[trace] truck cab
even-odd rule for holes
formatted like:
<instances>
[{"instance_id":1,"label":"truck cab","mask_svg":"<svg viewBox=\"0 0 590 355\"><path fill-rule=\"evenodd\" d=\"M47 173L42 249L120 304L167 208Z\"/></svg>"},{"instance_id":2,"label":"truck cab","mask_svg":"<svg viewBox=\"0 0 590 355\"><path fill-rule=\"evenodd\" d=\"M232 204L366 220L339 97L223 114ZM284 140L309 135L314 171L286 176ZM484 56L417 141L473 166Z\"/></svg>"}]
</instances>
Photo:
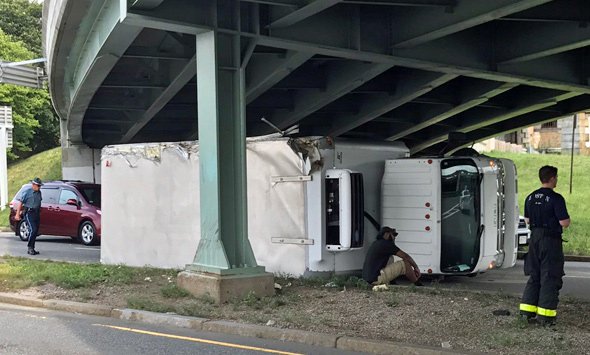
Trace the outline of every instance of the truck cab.
<instances>
[{"instance_id":1,"label":"truck cab","mask_svg":"<svg viewBox=\"0 0 590 355\"><path fill-rule=\"evenodd\" d=\"M482 156L474 157L459 157L442 158L396 159L386 161L382 187L382 225L395 227L400 234L396 241L397 245L413 257L423 273L469 275L500 267L511 267L515 264L517 247L516 230L518 225L517 184L515 165L510 161Z\"/></svg>"}]
</instances>

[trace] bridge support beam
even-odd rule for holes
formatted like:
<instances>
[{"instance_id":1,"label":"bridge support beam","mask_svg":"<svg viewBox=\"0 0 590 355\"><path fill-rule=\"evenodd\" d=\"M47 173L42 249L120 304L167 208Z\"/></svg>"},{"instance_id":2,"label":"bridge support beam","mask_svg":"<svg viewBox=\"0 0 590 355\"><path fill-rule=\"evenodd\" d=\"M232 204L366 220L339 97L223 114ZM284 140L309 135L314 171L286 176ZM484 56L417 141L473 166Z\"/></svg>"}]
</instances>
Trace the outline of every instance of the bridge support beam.
<instances>
[{"instance_id":1,"label":"bridge support beam","mask_svg":"<svg viewBox=\"0 0 590 355\"><path fill-rule=\"evenodd\" d=\"M101 182L101 166L100 161L101 157L101 153L100 149L94 149L82 144L83 145L74 145L62 146L62 178L68 180L78 180L100 184Z\"/></svg>"},{"instance_id":2,"label":"bridge support beam","mask_svg":"<svg viewBox=\"0 0 590 355\"><path fill-rule=\"evenodd\" d=\"M196 295L210 294L219 304L234 298L243 297L252 292L259 296L273 295L274 291L273 275L265 272L264 267L258 266L248 238L246 171L246 138L244 70L241 65L240 37L210 31L197 35L196 49L199 153L200 167L200 199L201 213L200 217L201 237L193 264L187 265L187 270L179 275L179 285ZM226 55L231 50L232 55Z\"/></svg>"}]
</instances>

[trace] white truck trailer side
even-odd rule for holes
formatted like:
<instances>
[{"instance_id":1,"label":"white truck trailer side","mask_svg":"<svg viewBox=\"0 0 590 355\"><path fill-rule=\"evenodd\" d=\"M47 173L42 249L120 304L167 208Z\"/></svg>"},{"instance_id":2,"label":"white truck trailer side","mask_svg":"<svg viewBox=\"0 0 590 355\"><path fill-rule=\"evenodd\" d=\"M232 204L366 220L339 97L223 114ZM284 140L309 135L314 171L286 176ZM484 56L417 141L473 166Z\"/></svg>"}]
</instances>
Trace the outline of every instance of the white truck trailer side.
<instances>
[{"instance_id":1,"label":"white truck trailer side","mask_svg":"<svg viewBox=\"0 0 590 355\"><path fill-rule=\"evenodd\" d=\"M266 267L267 271L298 276L322 273L351 273L361 269L369 245L374 241L377 230L364 216L369 215L377 221L399 229L400 246L415 256L423 272L446 273L440 264L442 242L439 235L443 207L437 199L441 199L441 159L432 159L432 164L423 163L414 176L402 176L414 159L405 159L410 153L403 143L372 143L314 137L294 139L283 138L249 139L247 145L248 181L248 228L250 241L258 263ZM102 154L102 237L101 262L111 264L181 268L192 262L200 238L199 213L199 166L198 142L123 145L104 147ZM479 212L482 217L481 224L473 223L465 226L474 235L473 229L485 224L485 230L498 229L497 188L498 168L477 166L486 181L494 178L494 188L487 187L497 202L483 205ZM482 239L481 258L469 272L485 271L493 259L500 266L499 254L511 260L486 234ZM416 193L431 194L430 207L416 197L408 196L401 201L392 203L384 193L397 186L410 192L410 185L403 182L413 182ZM384 182L395 176L400 179L397 185ZM440 170L421 171L427 166ZM506 205L516 206L515 199ZM479 193L485 199L484 187ZM430 232L419 229L430 226ZM504 266L514 263L509 260Z\"/></svg>"}]
</instances>

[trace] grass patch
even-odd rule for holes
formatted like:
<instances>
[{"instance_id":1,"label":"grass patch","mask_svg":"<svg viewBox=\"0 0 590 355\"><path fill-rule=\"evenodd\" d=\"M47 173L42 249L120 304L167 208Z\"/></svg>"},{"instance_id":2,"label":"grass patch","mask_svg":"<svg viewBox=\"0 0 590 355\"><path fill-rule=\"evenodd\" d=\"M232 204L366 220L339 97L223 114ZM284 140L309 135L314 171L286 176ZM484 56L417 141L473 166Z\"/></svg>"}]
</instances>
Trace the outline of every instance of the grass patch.
<instances>
[{"instance_id":1,"label":"grass patch","mask_svg":"<svg viewBox=\"0 0 590 355\"><path fill-rule=\"evenodd\" d=\"M394 308L400 305L400 300L399 295L392 291L387 293L389 294L388 295L386 301L385 299L385 304L389 307Z\"/></svg>"},{"instance_id":2,"label":"grass patch","mask_svg":"<svg viewBox=\"0 0 590 355\"><path fill-rule=\"evenodd\" d=\"M504 347L511 347L521 344L523 335L520 333L512 333L500 332L502 333L491 334L489 338L489 342L493 349L499 346Z\"/></svg>"},{"instance_id":3,"label":"grass patch","mask_svg":"<svg viewBox=\"0 0 590 355\"><path fill-rule=\"evenodd\" d=\"M132 296L127 299L127 306L130 308L155 312L163 313L172 312L177 312L174 306L159 302L155 301L148 297L136 296Z\"/></svg>"},{"instance_id":4,"label":"grass patch","mask_svg":"<svg viewBox=\"0 0 590 355\"><path fill-rule=\"evenodd\" d=\"M181 288L174 284L170 284L161 288L161 293L163 297L175 299L184 298L191 296L191 294L187 291Z\"/></svg>"},{"instance_id":5,"label":"grass patch","mask_svg":"<svg viewBox=\"0 0 590 355\"><path fill-rule=\"evenodd\" d=\"M200 300L195 301L175 308L175 312L180 315L198 317L209 317L215 312L216 308L212 303L204 302Z\"/></svg>"},{"instance_id":6,"label":"grass patch","mask_svg":"<svg viewBox=\"0 0 590 355\"><path fill-rule=\"evenodd\" d=\"M175 275L177 271L145 268L135 268L123 266L94 264L83 265L60 262L56 262L4 256L0 265L0 290L14 290L50 283L66 289L88 288L98 284L109 286L116 285L124 285L145 282L146 277L154 278L166 273L165 277Z\"/></svg>"},{"instance_id":7,"label":"grass patch","mask_svg":"<svg viewBox=\"0 0 590 355\"><path fill-rule=\"evenodd\" d=\"M574 155L573 188L572 194L569 193L570 167L570 156L566 155L526 154L495 152L490 152L490 156L506 158L513 160L517 166L518 178L519 207L522 215L524 208L524 200L528 194L541 186L538 177L538 169L544 165L553 165L559 169L559 179L556 191L565 198L572 223L570 227L565 230L563 236L569 242L563 244L564 253L574 255L590 255L590 206L587 202L590 198L590 186L587 173L590 169L590 157L586 156Z\"/></svg>"},{"instance_id":8,"label":"grass patch","mask_svg":"<svg viewBox=\"0 0 590 355\"><path fill-rule=\"evenodd\" d=\"M61 162L61 148L55 148L32 156L16 163L9 165L8 170L8 183L9 201L13 198L17 191L26 183L35 177L40 177L43 181L57 180L62 179ZM9 223L8 218L10 209L6 209L0 212L0 227L8 227Z\"/></svg>"},{"instance_id":9,"label":"grass patch","mask_svg":"<svg viewBox=\"0 0 590 355\"><path fill-rule=\"evenodd\" d=\"M336 275L331 277L314 277L306 278L302 277L298 278L284 278L280 276L276 276L275 281L276 282L282 285L286 285L291 284L296 286L315 287L337 288L341 289L345 287L348 288L354 288L364 290L369 290L372 286L368 284L365 280L356 276L344 275Z\"/></svg>"}]
</instances>

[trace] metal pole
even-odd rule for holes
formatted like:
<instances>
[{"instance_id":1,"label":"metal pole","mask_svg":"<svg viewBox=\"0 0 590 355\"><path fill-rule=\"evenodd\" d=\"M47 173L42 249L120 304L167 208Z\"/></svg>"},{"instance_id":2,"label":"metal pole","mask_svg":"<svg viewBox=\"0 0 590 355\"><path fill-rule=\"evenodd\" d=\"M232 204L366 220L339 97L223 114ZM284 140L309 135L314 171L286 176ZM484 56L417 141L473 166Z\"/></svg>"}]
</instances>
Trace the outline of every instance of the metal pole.
<instances>
[{"instance_id":1,"label":"metal pole","mask_svg":"<svg viewBox=\"0 0 590 355\"><path fill-rule=\"evenodd\" d=\"M4 210L8 202L8 187L7 174L7 156L6 154L8 142L7 141L7 128L3 123L0 127L0 210Z\"/></svg>"},{"instance_id":2,"label":"metal pole","mask_svg":"<svg viewBox=\"0 0 590 355\"><path fill-rule=\"evenodd\" d=\"M575 114L573 118L572 139L571 151L570 170L570 187L569 191L570 195L572 193L573 181L573 162L574 158L575 138L575 133L577 122L577 114Z\"/></svg>"}]
</instances>

